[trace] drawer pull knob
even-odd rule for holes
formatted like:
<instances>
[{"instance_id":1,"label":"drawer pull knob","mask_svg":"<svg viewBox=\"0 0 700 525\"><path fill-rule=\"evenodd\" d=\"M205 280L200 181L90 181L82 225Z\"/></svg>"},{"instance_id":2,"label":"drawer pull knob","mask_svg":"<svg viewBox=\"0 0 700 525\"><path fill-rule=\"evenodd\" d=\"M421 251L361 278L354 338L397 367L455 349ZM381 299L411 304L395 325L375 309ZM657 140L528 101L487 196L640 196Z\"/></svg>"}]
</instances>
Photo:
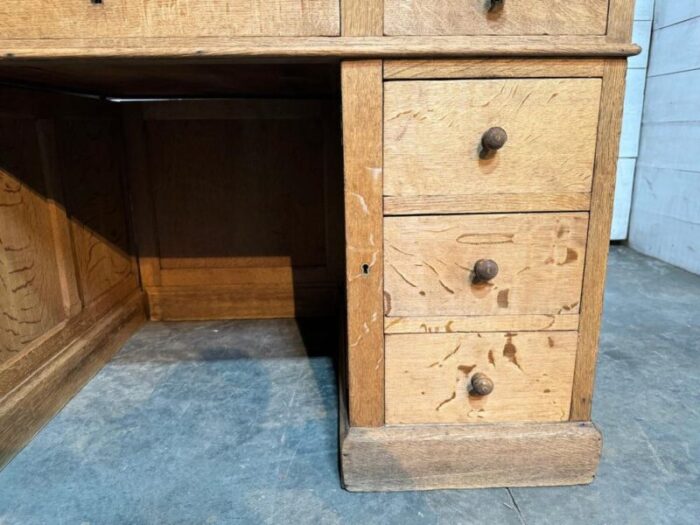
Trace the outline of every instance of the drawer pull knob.
<instances>
[{"instance_id":1,"label":"drawer pull knob","mask_svg":"<svg viewBox=\"0 0 700 525\"><path fill-rule=\"evenodd\" d=\"M490 259L480 259L475 263L474 270L474 282L487 282L493 279L498 275L499 269L498 264L494 261Z\"/></svg>"},{"instance_id":2,"label":"drawer pull knob","mask_svg":"<svg viewBox=\"0 0 700 525\"><path fill-rule=\"evenodd\" d=\"M506 131L500 127L492 127L482 135L480 157L483 159L489 158L504 146L508 138Z\"/></svg>"},{"instance_id":3,"label":"drawer pull knob","mask_svg":"<svg viewBox=\"0 0 700 525\"><path fill-rule=\"evenodd\" d=\"M497 12L502 10L504 6L505 2L505 0L489 0L488 5L488 11L491 12Z\"/></svg>"},{"instance_id":4,"label":"drawer pull knob","mask_svg":"<svg viewBox=\"0 0 700 525\"><path fill-rule=\"evenodd\" d=\"M480 396L484 396L488 395L492 392L494 388L494 384L492 380L487 376L483 373L478 372L473 375L470 382L470 393L476 395Z\"/></svg>"}]
</instances>

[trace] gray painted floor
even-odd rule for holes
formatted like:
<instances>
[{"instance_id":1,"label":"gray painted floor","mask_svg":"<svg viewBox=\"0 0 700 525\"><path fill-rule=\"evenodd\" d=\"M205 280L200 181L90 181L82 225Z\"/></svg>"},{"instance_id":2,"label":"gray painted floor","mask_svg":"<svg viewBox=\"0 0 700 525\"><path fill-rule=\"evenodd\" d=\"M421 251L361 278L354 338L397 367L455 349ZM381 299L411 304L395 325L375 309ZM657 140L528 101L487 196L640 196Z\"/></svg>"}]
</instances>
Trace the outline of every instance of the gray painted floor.
<instances>
[{"instance_id":1,"label":"gray painted floor","mask_svg":"<svg viewBox=\"0 0 700 525\"><path fill-rule=\"evenodd\" d=\"M340 489L337 465L337 408L333 361L321 350L332 348L335 338L312 324L302 324L301 331L293 321L216 322L146 325L127 345L0 474L0 524L224 524L228 523L399 524L425 523L554 524L699 524L700 516L700 278L622 248L612 248L594 415L605 436L604 453L597 480L590 486L540 489L507 489L380 494L350 494Z\"/></svg>"}]
</instances>

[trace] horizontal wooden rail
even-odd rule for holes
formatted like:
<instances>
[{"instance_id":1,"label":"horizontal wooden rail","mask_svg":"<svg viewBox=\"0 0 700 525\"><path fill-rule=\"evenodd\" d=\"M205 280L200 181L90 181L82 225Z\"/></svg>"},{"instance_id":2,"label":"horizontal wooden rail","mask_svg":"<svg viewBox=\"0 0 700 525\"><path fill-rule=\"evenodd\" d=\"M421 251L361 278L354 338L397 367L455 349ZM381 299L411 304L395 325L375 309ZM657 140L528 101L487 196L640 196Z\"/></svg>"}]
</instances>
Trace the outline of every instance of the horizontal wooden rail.
<instances>
[{"instance_id":1,"label":"horizontal wooden rail","mask_svg":"<svg viewBox=\"0 0 700 525\"><path fill-rule=\"evenodd\" d=\"M183 37L152 38L76 39L0 39L0 61L40 58L218 58L280 58L289 57L312 58L432 57L543 56L591 56L618 57L639 54L640 48L633 44L609 42L598 36L579 37L565 36L497 36L431 37L212 37L187 38Z\"/></svg>"}]
</instances>

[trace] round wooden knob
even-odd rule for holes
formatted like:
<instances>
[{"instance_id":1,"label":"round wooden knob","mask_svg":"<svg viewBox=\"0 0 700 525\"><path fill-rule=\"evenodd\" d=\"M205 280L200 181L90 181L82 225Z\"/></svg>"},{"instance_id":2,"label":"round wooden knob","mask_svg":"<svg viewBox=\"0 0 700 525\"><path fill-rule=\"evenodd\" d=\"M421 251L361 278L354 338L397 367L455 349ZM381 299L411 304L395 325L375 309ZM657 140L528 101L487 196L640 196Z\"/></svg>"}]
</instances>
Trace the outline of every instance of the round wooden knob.
<instances>
[{"instance_id":1,"label":"round wooden knob","mask_svg":"<svg viewBox=\"0 0 700 525\"><path fill-rule=\"evenodd\" d=\"M487 155L497 151L503 147L507 141L508 136L505 130L500 127L492 127L485 132L482 137L482 155Z\"/></svg>"},{"instance_id":2,"label":"round wooden knob","mask_svg":"<svg viewBox=\"0 0 700 525\"><path fill-rule=\"evenodd\" d=\"M493 279L498 275L499 269L498 264L494 261L490 259L480 259L475 263L474 270L474 280L478 282L485 282L489 281Z\"/></svg>"},{"instance_id":3,"label":"round wooden knob","mask_svg":"<svg viewBox=\"0 0 700 525\"><path fill-rule=\"evenodd\" d=\"M488 9L489 12L496 12L502 10L504 6L505 2L505 0L489 0Z\"/></svg>"},{"instance_id":4,"label":"round wooden knob","mask_svg":"<svg viewBox=\"0 0 700 525\"><path fill-rule=\"evenodd\" d=\"M487 376L483 373L478 372L473 375L471 379L470 386L470 393L481 396L485 396L490 394L494 388L494 384L492 380Z\"/></svg>"}]
</instances>

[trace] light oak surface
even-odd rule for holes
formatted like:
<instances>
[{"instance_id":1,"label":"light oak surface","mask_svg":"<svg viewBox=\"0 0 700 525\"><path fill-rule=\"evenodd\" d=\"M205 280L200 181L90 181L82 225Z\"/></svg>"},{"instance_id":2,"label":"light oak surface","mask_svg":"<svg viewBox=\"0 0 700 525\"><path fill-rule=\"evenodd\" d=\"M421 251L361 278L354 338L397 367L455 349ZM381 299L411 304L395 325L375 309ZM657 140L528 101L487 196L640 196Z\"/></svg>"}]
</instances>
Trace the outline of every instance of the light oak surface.
<instances>
[{"instance_id":1,"label":"light oak surface","mask_svg":"<svg viewBox=\"0 0 700 525\"><path fill-rule=\"evenodd\" d=\"M390 335L386 337L386 420L388 424L450 423L467 423L513 421L568 421L577 339L577 332L526 332L416 335ZM470 392L470 382L476 373L485 374L494 384L493 392L480 396Z\"/></svg>"},{"instance_id":2,"label":"light oak surface","mask_svg":"<svg viewBox=\"0 0 700 525\"><path fill-rule=\"evenodd\" d=\"M639 46L627 43L609 42L602 36L481 36L459 37L262 37L195 37L131 38L97 39L93 38L39 39L0 39L0 62L9 61L13 63L32 58L151 58L168 59L172 58L205 60L225 58L298 58L378 58L459 56L482 58L486 56L510 57L625 56L639 54Z\"/></svg>"},{"instance_id":3,"label":"light oak surface","mask_svg":"<svg viewBox=\"0 0 700 525\"><path fill-rule=\"evenodd\" d=\"M377 429L351 428L341 434L341 458L344 486L351 491L385 491L496 487L569 485L590 483L594 478L601 451L602 441L599 431L590 423L512 423L476 425L429 425L391 426Z\"/></svg>"},{"instance_id":4,"label":"light oak surface","mask_svg":"<svg viewBox=\"0 0 700 525\"><path fill-rule=\"evenodd\" d=\"M537 193L552 194L589 192L591 188L601 81L597 79L506 79L496 80L411 81L385 83L385 196ZM505 129L508 135L507 143L490 158L480 159L481 136L490 128L496 126Z\"/></svg>"},{"instance_id":5,"label":"light oak surface","mask_svg":"<svg viewBox=\"0 0 700 525\"><path fill-rule=\"evenodd\" d=\"M384 422L384 366L382 293L384 286L384 264L382 214L382 126L382 61L377 61L343 62L341 71L343 102L343 136L345 180L345 217L348 375L350 424L354 426L381 426Z\"/></svg>"},{"instance_id":6,"label":"light oak surface","mask_svg":"<svg viewBox=\"0 0 700 525\"><path fill-rule=\"evenodd\" d=\"M595 171L592 193L592 201L581 303L580 331L572 400L571 419L577 421L585 421L590 420L595 376L595 370L603 306L603 302L616 174L625 84L626 62L621 60L610 61L606 65L603 83L600 118L598 125L599 147L596 152Z\"/></svg>"},{"instance_id":7,"label":"light oak surface","mask_svg":"<svg viewBox=\"0 0 700 525\"><path fill-rule=\"evenodd\" d=\"M489 11L489 2L482 0L385 0L385 34L390 35L536 35L544 34L557 35L601 35L606 33L608 0L582 0L552 1L548 0L506 1L501 9Z\"/></svg>"},{"instance_id":8,"label":"light oak surface","mask_svg":"<svg viewBox=\"0 0 700 525\"><path fill-rule=\"evenodd\" d=\"M476 332L529 331L547 331L578 330L579 316L568 314L566 315L509 315L487 316L447 316L439 317L435 316L417 317L385 317L385 334L422 334Z\"/></svg>"},{"instance_id":9,"label":"light oak surface","mask_svg":"<svg viewBox=\"0 0 700 525\"><path fill-rule=\"evenodd\" d=\"M386 80L484 78L519 78L598 77L602 76L604 64L602 60L593 58L561 59L552 59L542 58L538 59L522 58L513 59L501 58L491 58L487 59L437 59L389 60L384 63L384 76Z\"/></svg>"},{"instance_id":10,"label":"light oak surface","mask_svg":"<svg viewBox=\"0 0 700 525\"><path fill-rule=\"evenodd\" d=\"M540 314L557 315L575 314L579 311L588 219L586 212L565 214L520 214L451 216L386 217L385 222L385 314L391 317L434 316ZM479 259L493 259L499 267L498 275L489 282L474 282L473 269Z\"/></svg>"},{"instance_id":11,"label":"light oak surface","mask_svg":"<svg viewBox=\"0 0 700 525\"><path fill-rule=\"evenodd\" d=\"M0 33L6 38L35 38L48 39L84 37L115 37L252 36L332 36L340 34L339 0L328 0L213 0L203 2L196 0L179 0L175 3L162 0L107 0L99 3L88 0L68 0L57 2L46 0L4 0L0 9Z\"/></svg>"}]
</instances>

